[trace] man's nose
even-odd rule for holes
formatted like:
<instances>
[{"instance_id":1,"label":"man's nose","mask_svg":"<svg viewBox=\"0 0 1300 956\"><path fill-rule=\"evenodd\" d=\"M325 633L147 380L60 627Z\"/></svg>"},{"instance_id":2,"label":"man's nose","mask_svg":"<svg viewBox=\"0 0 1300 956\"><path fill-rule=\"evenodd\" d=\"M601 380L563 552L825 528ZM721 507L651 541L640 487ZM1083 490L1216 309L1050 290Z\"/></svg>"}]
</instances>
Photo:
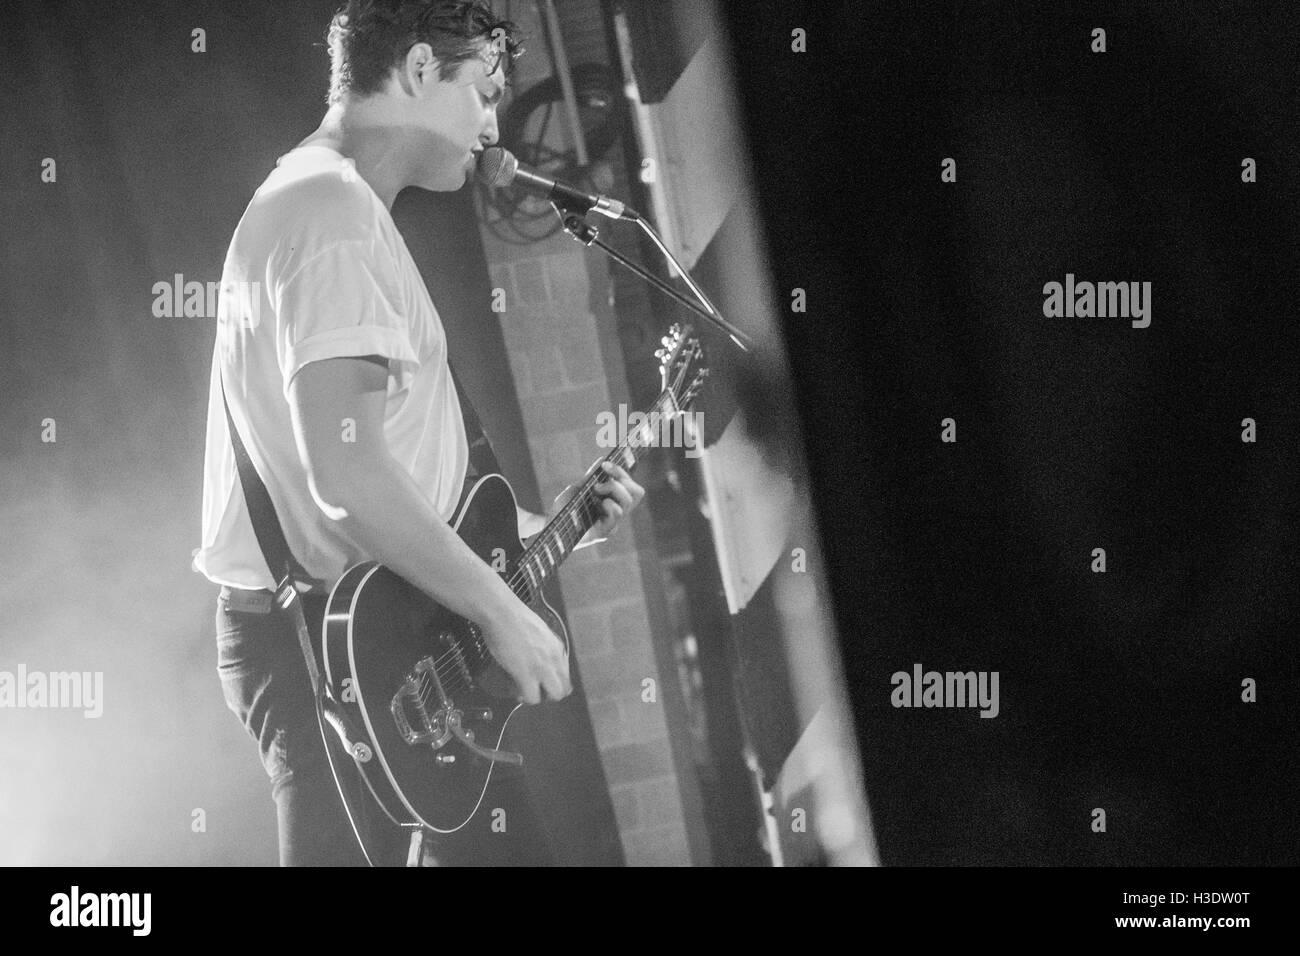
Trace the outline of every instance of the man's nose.
<instances>
[{"instance_id":1,"label":"man's nose","mask_svg":"<svg viewBox=\"0 0 1300 956\"><path fill-rule=\"evenodd\" d=\"M493 145L498 141L499 133L497 118L495 110L490 113L489 119L479 137L480 141L484 147Z\"/></svg>"}]
</instances>

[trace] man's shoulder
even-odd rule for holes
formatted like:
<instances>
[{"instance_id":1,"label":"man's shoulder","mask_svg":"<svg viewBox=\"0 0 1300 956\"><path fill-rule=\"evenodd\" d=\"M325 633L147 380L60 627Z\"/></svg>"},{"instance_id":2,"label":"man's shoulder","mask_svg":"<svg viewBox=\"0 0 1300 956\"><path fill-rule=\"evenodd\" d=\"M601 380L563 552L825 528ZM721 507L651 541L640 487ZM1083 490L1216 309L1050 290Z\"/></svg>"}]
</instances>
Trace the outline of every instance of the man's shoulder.
<instances>
[{"instance_id":1,"label":"man's shoulder","mask_svg":"<svg viewBox=\"0 0 1300 956\"><path fill-rule=\"evenodd\" d=\"M297 157L291 162L282 162L259 188L248 208L247 225L259 229L266 229L279 236L297 236L314 247L336 242L380 239L381 220L375 213L376 200L369 188L357 175L351 164L339 156L321 150L322 156Z\"/></svg>"}]
</instances>

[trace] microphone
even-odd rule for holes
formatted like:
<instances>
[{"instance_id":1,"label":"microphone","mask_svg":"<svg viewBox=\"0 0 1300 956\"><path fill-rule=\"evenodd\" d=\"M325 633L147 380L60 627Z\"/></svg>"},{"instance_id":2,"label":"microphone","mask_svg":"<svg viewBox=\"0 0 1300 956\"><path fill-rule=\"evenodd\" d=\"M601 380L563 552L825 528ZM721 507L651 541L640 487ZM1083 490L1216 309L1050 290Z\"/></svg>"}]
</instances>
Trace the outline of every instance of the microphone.
<instances>
[{"instance_id":1,"label":"microphone","mask_svg":"<svg viewBox=\"0 0 1300 956\"><path fill-rule=\"evenodd\" d=\"M564 182L555 180L520 166L516 157L504 148L493 146L484 149L477 162L477 177L483 184L493 188L514 185L545 196L563 208L580 208L583 212L594 211L613 219L638 220L640 215L622 202L604 196L586 193Z\"/></svg>"}]
</instances>

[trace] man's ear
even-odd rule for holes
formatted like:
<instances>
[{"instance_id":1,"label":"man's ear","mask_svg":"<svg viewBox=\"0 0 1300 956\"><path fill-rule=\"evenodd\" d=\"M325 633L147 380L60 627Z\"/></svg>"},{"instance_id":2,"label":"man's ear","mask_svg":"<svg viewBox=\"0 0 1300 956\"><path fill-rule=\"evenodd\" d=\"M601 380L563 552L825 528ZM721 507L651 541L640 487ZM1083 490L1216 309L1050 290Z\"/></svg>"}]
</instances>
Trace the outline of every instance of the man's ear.
<instances>
[{"instance_id":1,"label":"man's ear","mask_svg":"<svg viewBox=\"0 0 1300 956\"><path fill-rule=\"evenodd\" d=\"M409 49L398 71L398 80L403 92L409 95L419 97L434 83L438 82L439 61L434 55L430 45L426 43L416 43Z\"/></svg>"}]
</instances>

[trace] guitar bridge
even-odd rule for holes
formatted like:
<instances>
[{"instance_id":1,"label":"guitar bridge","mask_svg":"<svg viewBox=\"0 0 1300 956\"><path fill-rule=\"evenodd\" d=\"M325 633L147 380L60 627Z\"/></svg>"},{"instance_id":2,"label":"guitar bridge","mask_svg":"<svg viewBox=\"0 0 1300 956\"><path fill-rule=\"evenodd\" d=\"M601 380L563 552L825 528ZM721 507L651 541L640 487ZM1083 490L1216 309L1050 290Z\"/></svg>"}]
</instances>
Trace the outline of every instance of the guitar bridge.
<instances>
[{"instance_id":1,"label":"guitar bridge","mask_svg":"<svg viewBox=\"0 0 1300 956\"><path fill-rule=\"evenodd\" d=\"M455 706L446 694L433 657L428 655L417 663L408 677L392 698L390 709L396 725L404 741L411 746L428 744L435 750L441 750L453 737L472 753L489 761L521 766L524 761L521 754L483 746L475 742L473 730L464 727L465 711ZM470 718L486 721L492 721L492 712L488 708L470 709ZM457 648L453 659L456 669L468 674L468 668ZM416 720L414 725L409 714L413 710ZM449 757L445 762L449 764L454 760Z\"/></svg>"},{"instance_id":2,"label":"guitar bridge","mask_svg":"<svg viewBox=\"0 0 1300 956\"><path fill-rule=\"evenodd\" d=\"M450 704L444 692L432 657L426 657L418 662L392 698L390 709L396 725L404 741L409 745L429 744L436 750L444 746L453 735L449 719ZM413 711L415 720L413 725L410 715Z\"/></svg>"}]
</instances>

